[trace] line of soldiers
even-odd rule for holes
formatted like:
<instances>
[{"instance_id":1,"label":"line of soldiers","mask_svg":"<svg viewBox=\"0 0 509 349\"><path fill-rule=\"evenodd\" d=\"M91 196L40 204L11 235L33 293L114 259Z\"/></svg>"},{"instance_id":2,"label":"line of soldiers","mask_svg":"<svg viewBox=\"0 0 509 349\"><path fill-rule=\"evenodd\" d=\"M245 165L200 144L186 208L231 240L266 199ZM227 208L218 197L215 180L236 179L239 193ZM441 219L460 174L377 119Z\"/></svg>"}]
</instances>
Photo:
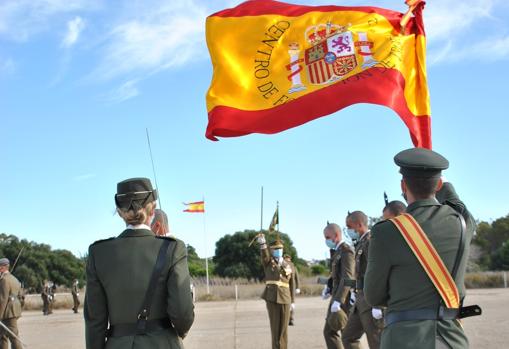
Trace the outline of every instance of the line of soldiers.
<instances>
[{"instance_id":1,"label":"line of soldiers","mask_svg":"<svg viewBox=\"0 0 509 349\"><path fill-rule=\"evenodd\" d=\"M360 337L365 333L370 349L468 349L468 342L460 322L461 318L481 314L479 306L463 307L463 301L465 296L464 279L469 247L475 227L475 222L451 184L446 182L442 176L442 171L448 168L449 162L441 155L428 149L414 148L399 152L394 159L402 175L401 188L408 207L400 201L388 202L383 210L383 220L375 225L370 232L368 225L368 217L361 211L348 212L345 232L336 223L328 223L323 232L325 242L331 253L330 265L331 277L322 294L324 299L330 298L323 334L328 349L361 349ZM264 235L260 234L257 238L260 248L266 286L262 296L266 303L269 316L273 349L286 349L288 345L288 328L290 312L294 308L295 286L294 272L289 262L283 258L283 244L279 237L268 246ZM448 281L450 289L449 296L442 293L443 283L440 279ZM438 267L433 270L422 255L424 251ZM457 294L457 305L454 301L453 293Z\"/></svg>"}]
</instances>

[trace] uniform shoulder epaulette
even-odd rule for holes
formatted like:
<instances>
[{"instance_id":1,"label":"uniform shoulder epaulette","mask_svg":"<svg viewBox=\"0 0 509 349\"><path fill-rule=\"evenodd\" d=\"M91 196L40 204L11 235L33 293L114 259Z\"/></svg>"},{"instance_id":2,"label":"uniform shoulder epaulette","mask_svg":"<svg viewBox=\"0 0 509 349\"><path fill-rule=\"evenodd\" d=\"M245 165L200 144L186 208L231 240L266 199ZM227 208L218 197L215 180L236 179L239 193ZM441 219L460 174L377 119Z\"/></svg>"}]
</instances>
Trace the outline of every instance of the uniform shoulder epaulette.
<instances>
[{"instance_id":1,"label":"uniform shoulder epaulette","mask_svg":"<svg viewBox=\"0 0 509 349\"><path fill-rule=\"evenodd\" d=\"M346 243L343 243L341 246L341 247L344 252L348 252L355 253L355 251L353 247Z\"/></svg>"},{"instance_id":2,"label":"uniform shoulder epaulette","mask_svg":"<svg viewBox=\"0 0 509 349\"><path fill-rule=\"evenodd\" d=\"M108 241L115 239L115 237L110 237L110 238L98 240L91 244L91 246L92 246Z\"/></svg>"},{"instance_id":3,"label":"uniform shoulder epaulette","mask_svg":"<svg viewBox=\"0 0 509 349\"><path fill-rule=\"evenodd\" d=\"M177 239L176 237L172 236L154 236L159 239L164 239L172 241L176 241Z\"/></svg>"}]
</instances>

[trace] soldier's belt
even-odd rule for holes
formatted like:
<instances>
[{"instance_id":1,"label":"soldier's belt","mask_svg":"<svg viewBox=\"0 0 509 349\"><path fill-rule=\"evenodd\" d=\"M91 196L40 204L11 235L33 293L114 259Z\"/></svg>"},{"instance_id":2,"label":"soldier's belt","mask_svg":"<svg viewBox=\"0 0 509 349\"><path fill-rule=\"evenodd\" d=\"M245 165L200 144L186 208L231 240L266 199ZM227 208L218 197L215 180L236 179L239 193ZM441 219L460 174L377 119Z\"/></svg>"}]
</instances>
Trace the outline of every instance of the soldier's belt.
<instances>
[{"instance_id":1,"label":"soldier's belt","mask_svg":"<svg viewBox=\"0 0 509 349\"><path fill-rule=\"evenodd\" d=\"M289 288L289 283L281 281L272 281L268 280L270 281L265 281L266 285L270 285L270 284L279 286L280 287L285 287Z\"/></svg>"},{"instance_id":2,"label":"soldier's belt","mask_svg":"<svg viewBox=\"0 0 509 349\"><path fill-rule=\"evenodd\" d=\"M136 323L132 323L111 325L107 332L107 337L114 337L133 336L143 334L151 333L159 331L166 329L173 329L170 322L169 318L165 318L163 319L147 320L145 329L143 333L140 333Z\"/></svg>"},{"instance_id":3,"label":"soldier's belt","mask_svg":"<svg viewBox=\"0 0 509 349\"><path fill-rule=\"evenodd\" d=\"M481 315L482 311L480 307L476 305L463 307L457 309L449 309L442 306L435 308L421 309L401 311L391 312L387 313L384 318L384 323L386 327L398 322L424 320L448 320L459 319L467 317Z\"/></svg>"}]
</instances>

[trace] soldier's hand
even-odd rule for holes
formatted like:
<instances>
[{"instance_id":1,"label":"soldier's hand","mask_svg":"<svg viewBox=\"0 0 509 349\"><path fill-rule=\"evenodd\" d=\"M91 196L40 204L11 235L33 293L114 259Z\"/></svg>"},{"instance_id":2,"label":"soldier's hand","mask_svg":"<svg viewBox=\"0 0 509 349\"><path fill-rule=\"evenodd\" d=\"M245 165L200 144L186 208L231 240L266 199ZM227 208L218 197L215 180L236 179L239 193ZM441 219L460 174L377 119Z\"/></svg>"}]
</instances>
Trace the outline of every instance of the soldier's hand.
<instances>
[{"instance_id":1,"label":"soldier's hand","mask_svg":"<svg viewBox=\"0 0 509 349\"><path fill-rule=\"evenodd\" d=\"M354 305L356 300L356 294L355 292L351 292L350 295L350 305Z\"/></svg>"},{"instance_id":2,"label":"soldier's hand","mask_svg":"<svg viewBox=\"0 0 509 349\"><path fill-rule=\"evenodd\" d=\"M263 233L259 233L261 234L258 234L256 239L259 245L263 245L267 243L266 242L265 235Z\"/></svg>"},{"instance_id":3,"label":"soldier's hand","mask_svg":"<svg viewBox=\"0 0 509 349\"><path fill-rule=\"evenodd\" d=\"M322 292L322 299L325 300L329 298L330 296L330 288L326 285L324 285L324 288Z\"/></svg>"},{"instance_id":4,"label":"soldier's hand","mask_svg":"<svg viewBox=\"0 0 509 349\"><path fill-rule=\"evenodd\" d=\"M335 313L339 312L341 305L341 303L337 301L334 301L332 304L330 309L331 313Z\"/></svg>"},{"instance_id":5,"label":"soldier's hand","mask_svg":"<svg viewBox=\"0 0 509 349\"><path fill-rule=\"evenodd\" d=\"M302 291L298 288L297 289L296 287L295 292L298 296L301 292Z\"/></svg>"},{"instance_id":6,"label":"soldier's hand","mask_svg":"<svg viewBox=\"0 0 509 349\"><path fill-rule=\"evenodd\" d=\"M372 314L373 318L377 320L382 319L383 315L383 313L381 309L376 308L372 308Z\"/></svg>"},{"instance_id":7,"label":"soldier's hand","mask_svg":"<svg viewBox=\"0 0 509 349\"><path fill-rule=\"evenodd\" d=\"M292 303L291 305L291 309L292 311L295 310L295 303Z\"/></svg>"}]
</instances>

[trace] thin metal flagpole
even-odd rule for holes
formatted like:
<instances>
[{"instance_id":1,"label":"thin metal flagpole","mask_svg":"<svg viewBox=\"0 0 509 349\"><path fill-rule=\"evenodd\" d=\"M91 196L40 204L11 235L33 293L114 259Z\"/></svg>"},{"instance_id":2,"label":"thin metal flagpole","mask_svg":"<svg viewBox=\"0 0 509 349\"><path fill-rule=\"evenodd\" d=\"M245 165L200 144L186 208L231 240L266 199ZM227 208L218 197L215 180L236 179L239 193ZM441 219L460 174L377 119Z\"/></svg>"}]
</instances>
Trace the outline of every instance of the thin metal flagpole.
<instances>
[{"instance_id":1,"label":"thin metal flagpole","mask_svg":"<svg viewBox=\"0 0 509 349\"><path fill-rule=\"evenodd\" d=\"M260 215L261 213L261 219L260 232L264 231L263 230L263 201L264 197L263 192L263 185L261 188L261 210Z\"/></svg>"},{"instance_id":2,"label":"thin metal flagpole","mask_svg":"<svg viewBox=\"0 0 509 349\"><path fill-rule=\"evenodd\" d=\"M146 128L146 133L149 150L150 156L153 172L154 177L155 187L158 192L158 199L159 209L163 210L162 209L161 200L159 191L158 186L155 168L153 158L150 140L148 128Z\"/></svg>"},{"instance_id":3,"label":"thin metal flagpole","mask_svg":"<svg viewBox=\"0 0 509 349\"><path fill-rule=\"evenodd\" d=\"M208 258L207 240L206 231L206 221L205 214L206 216L205 204L205 200L203 195L204 212L203 213L203 227L204 237L205 253L205 257L206 277L206 286L207 294L210 294L209 277Z\"/></svg>"}]
</instances>

